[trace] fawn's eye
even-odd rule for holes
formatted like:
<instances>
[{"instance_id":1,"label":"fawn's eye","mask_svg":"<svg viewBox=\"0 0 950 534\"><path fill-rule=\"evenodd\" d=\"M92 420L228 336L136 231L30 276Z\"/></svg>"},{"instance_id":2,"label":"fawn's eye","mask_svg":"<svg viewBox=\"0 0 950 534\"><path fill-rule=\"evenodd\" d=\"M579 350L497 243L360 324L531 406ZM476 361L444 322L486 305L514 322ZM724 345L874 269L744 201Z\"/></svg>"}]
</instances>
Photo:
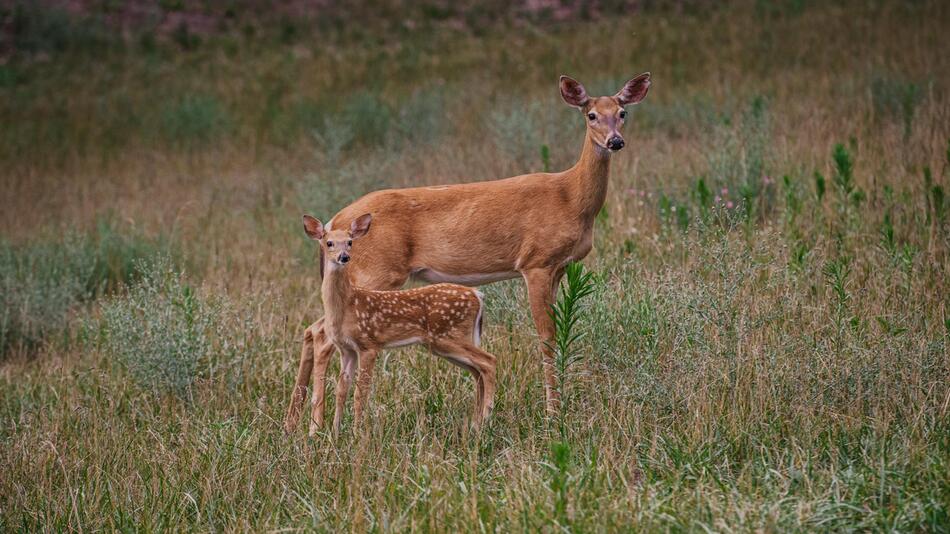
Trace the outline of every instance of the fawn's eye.
<instances>
[{"instance_id":1,"label":"fawn's eye","mask_svg":"<svg viewBox=\"0 0 950 534\"><path fill-rule=\"evenodd\" d=\"M596 114L592 112L587 114L587 116L590 121L592 121L596 120Z\"/></svg>"},{"instance_id":2,"label":"fawn's eye","mask_svg":"<svg viewBox=\"0 0 950 534\"><path fill-rule=\"evenodd\" d=\"M327 246L329 247L333 247L333 242L331 241L327 241Z\"/></svg>"},{"instance_id":3,"label":"fawn's eye","mask_svg":"<svg viewBox=\"0 0 950 534\"><path fill-rule=\"evenodd\" d=\"M347 246L352 246L352 240L348 240L347 242Z\"/></svg>"},{"instance_id":4,"label":"fawn's eye","mask_svg":"<svg viewBox=\"0 0 950 534\"><path fill-rule=\"evenodd\" d=\"M622 120L623 119L625 118L627 114L625 110L621 110L619 114L619 116Z\"/></svg>"}]
</instances>

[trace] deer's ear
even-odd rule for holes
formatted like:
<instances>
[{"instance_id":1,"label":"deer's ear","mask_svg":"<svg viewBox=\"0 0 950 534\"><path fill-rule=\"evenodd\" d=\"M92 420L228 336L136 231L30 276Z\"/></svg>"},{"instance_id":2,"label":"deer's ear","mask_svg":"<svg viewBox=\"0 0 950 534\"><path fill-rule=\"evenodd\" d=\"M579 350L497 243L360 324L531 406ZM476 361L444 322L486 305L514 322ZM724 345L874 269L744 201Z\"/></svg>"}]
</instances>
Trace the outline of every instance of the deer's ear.
<instances>
[{"instance_id":1,"label":"deer's ear","mask_svg":"<svg viewBox=\"0 0 950 534\"><path fill-rule=\"evenodd\" d=\"M319 240L323 238L324 234L324 228L321 222L317 219L309 215L304 215L303 218L304 228L307 235L314 240Z\"/></svg>"},{"instance_id":2,"label":"deer's ear","mask_svg":"<svg viewBox=\"0 0 950 534\"><path fill-rule=\"evenodd\" d=\"M620 91L615 96L621 106L624 106L638 103L646 96L651 84L650 78L652 74L646 72L628 81Z\"/></svg>"},{"instance_id":3,"label":"deer's ear","mask_svg":"<svg viewBox=\"0 0 950 534\"><path fill-rule=\"evenodd\" d=\"M351 223L350 232L349 232L352 239L357 239L365 235L369 231L372 218L372 214L364 214L356 219Z\"/></svg>"},{"instance_id":4,"label":"deer's ear","mask_svg":"<svg viewBox=\"0 0 950 534\"><path fill-rule=\"evenodd\" d=\"M568 76L562 75L559 81L559 85L562 98L568 104L575 107L582 108L588 103L590 99L583 85L579 82Z\"/></svg>"}]
</instances>

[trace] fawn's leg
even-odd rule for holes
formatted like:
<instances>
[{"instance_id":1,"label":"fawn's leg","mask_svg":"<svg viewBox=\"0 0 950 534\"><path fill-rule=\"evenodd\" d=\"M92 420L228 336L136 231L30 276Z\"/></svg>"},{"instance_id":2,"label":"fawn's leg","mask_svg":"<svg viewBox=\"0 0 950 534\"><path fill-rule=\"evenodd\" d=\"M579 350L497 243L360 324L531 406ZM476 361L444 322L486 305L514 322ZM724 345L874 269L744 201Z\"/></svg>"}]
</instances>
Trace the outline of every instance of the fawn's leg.
<instances>
[{"instance_id":1,"label":"fawn's leg","mask_svg":"<svg viewBox=\"0 0 950 534\"><path fill-rule=\"evenodd\" d=\"M346 348L340 347L342 355L342 360L340 374L337 383L335 412L334 417L333 431L334 437L338 436L346 400L349 388L352 382L358 359L357 353L351 348Z\"/></svg>"},{"instance_id":2,"label":"fawn's leg","mask_svg":"<svg viewBox=\"0 0 950 534\"><path fill-rule=\"evenodd\" d=\"M476 394L473 412L473 421L479 420L480 415L480 408L485 401L485 383L480 372L473 372L476 384Z\"/></svg>"},{"instance_id":3,"label":"fawn's leg","mask_svg":"<svg viewBox=\"0 0 950 534\"><path fill-rule=\"evenodd\" d=\"M455 364L468 370L474 375L476 382L476 397L473 424L478 427L490 409L495 389L495 358L490 354L476 347L470 341L459 341L441 340L434 343L432 347L435 352Z\"/></svg>"},{"instance_id":4,"label":"fawn's leg","mask_svg":"<svg viewBox=\"0 0 950 534\"><path fill-rule=\"evenodd\" d=\"M322 323L322 320L313 324L304 331L303 343L297 375L290 402L284 423L284 429L287 434L291 433L296 427L299 421L299 417L304 403L307 386L310 380L311 371L314 363L313 359L314 337L313 333L316 327Z\"/></svg>"},{"instance_id":5,"label":"fawn's leg","mask_svg":"<svg viewBox=\"0 0 950 534\"><path fill-rule=\"evenodd\" d=\"M494 396L496 389L496 360L495 356L471 344L464 344L461 348L465 351L469 358L473 363L477 370L479 384L481 388L481 393L477 401L476 409L477 413L475 420L475 425L478 426L489 416L493 405Z\"/></svg>"},{"instance_id":6,"label":"fawn's leg","mask_svg":"<svg viewBox=\"0 0 950 534\"><path fill-rule=\"evenodd\" d=\"M551 306L554 302L555 292L557 285L560 280L560 273L553 269L535 269L522 273L527 285L530 308L540 340L547 412L552 415L558 412L560 405L559 394L556 384L555 367L554 362L555 356L550 344L554 340L555 331L554 322L550 315Z\"/></svg>"},{"instance_id":7,"label":"fawn's leg","mask_svg":"<svg viewBox=\"0 0 950 534\"><path fill-rule=\"evenodd\" d=\"M356 425L361 425L364 406L368 399L370 394L373 373L378 351L374 350L368 350L360 353L358 358L359 372L357 380L355 396L354 419Z\"/></svg>"},{"instance_id":8,"label":"fawn's leg","mask_svg":"<svg viewBox=\"0 0 950 534\"><path fill-rule=\"evenodd\" d=\"M313 437L319 429L323 427L326 395L326 373L330 360L336 349L335 345L326 340L325 332L322 328L314 335L314 359L311 416L309 433Z\"/></svg>"}]
</instances>

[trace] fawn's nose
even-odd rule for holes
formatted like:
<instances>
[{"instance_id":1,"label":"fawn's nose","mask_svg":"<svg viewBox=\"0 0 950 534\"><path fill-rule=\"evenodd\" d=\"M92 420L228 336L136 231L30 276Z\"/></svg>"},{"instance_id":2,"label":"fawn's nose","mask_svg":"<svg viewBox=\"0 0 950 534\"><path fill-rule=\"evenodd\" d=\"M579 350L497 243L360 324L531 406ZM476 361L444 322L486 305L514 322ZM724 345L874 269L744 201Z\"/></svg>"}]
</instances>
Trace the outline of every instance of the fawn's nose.
<instances>
[{"instance_id":1,"label":"fawn's nose","mask_svg":"<svg viewBox=\"0 0 950 534\"><path fill-rule=\"evenodd\" d=\"M350 260L350 256L346 253L342 253L339 257L339 259L340 263L345 264Z\"/></svg>"},{"instance_id":2,"label":"fawn's nose","mask_svg":"<svg viewBox=\"0 0 950 534\"><path fill-rule=\"evenodd\" d=\"M612 136L607 142L607 148L613 151L617 151L623 148L625 144L624 140L619 136Z\"/></svg>"}]
</instances>

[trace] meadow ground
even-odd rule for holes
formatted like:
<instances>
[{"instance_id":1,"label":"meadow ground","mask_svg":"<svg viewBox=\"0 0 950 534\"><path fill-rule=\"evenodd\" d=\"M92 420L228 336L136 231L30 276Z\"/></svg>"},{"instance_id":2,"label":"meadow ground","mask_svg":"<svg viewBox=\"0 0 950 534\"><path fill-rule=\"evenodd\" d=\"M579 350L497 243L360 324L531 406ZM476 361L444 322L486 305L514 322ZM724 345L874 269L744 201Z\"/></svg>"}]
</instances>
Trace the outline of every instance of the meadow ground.
<instances>
[{"instance_id":1,"label":"meadow ground","mask_svg":"<svg viewBox=\"0 0 950 534\"><path fill-rule=\"evenodd\" d=\"M569 22L468 27L435 11L394 31L309 33L286 23L276 35L227 32L72 48L50 38L69 29L30 12L21 27L46 29L0 66L0 530L264 530L491 531L804 531L827 530L950 531L950 199L950 58L946 44L950 7L946 2L788 2L715 7L691 3ZM570 166L580 152L584 119L557 96L556 76L570 73L596 94L613 93L628 78L649 69L654 85L626 128L628 147L613 158L607 205L597 220L594 252L583 262L594 275L594 294L582 301L575 363L566 370L563 421L545 420L537 344L520 281L488 285L485 348L499 356L499 386L493 416L482 434L468 431L472 379L420 349L392 350L378 366L366 435L356 435L348 418L340 441L281 432L303 329L321 314L315 248L300 229L301 212L327 217L365 192L385 187L473 181Z\"/></svg>"}]
</instances>

